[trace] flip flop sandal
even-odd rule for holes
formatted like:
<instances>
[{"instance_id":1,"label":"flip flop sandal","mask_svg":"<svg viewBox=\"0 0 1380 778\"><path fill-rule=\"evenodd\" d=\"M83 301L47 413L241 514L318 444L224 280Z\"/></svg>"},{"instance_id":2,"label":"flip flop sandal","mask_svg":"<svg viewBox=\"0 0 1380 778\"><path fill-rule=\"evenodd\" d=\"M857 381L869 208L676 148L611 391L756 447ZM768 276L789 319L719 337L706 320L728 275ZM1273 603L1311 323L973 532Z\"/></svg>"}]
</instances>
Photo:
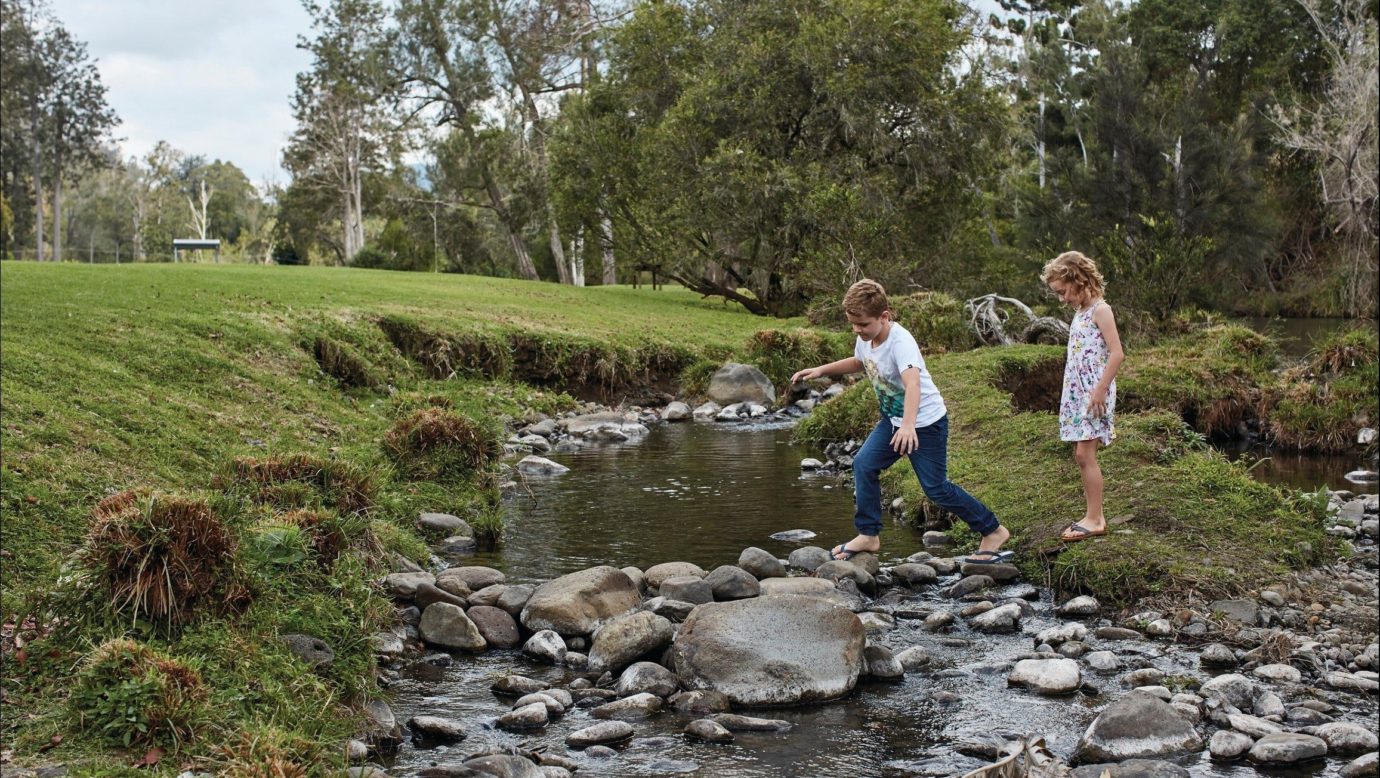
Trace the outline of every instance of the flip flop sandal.
<instances>
[{"instance_id":1,"label":"flip flop sandal","mask_svg":"<svg viewBox=\"0 0 1380 778\"><path fill-rule=\"evenodd\" d=\"M858 554L863 552L847 548L846 542L837 545L828 552L831 560L840 561L848 561Z\"/></svg>"},{"instance_id":2,"label":"flip flop sandal","mask_svg":"<svg viewBox=\"0 0 1380 778\"><path fill-rule=\"evenodd\" d=\"M963 562L966 564L996 564L1009 562L1016 554L1012 551L1007 550L1001 551L995 551L979 550L964 558Z\"/></svg>"},{"instance_id":3,"label":"flip flop sandal","mask_svg":"<svg viewBox=\"0 0 1380 778\"><path fill-rule=\"evenodd\" d=\"M1069 543L1080 542L1087 539L1106 535L1106 530L1092 530L1077 523L1072 523L1062 531L1060 538L1062 542ZM1071 532L1077 533L1071 537L1066 534Z\"/></svg>"}]
</instances>

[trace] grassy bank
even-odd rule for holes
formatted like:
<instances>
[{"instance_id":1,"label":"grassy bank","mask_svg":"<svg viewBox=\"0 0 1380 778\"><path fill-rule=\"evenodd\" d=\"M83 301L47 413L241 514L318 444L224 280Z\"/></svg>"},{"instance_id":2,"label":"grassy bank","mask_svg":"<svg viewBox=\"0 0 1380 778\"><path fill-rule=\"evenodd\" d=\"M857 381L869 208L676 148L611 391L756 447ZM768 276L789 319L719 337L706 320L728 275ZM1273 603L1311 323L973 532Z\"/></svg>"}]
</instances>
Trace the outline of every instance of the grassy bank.
<instances>
[{"instance_id":1,"label":"grassy bank","mask_svg":"<svg viewBox=\"0 0 1380 778\"><path fill-rule=\"evenodd\" d=\"M774 334L759 335L764 320L680 290L580 289L497 279L313 268L2 264L0 391L3 397L3 462L0 466L4 581L0 602L6 620L3 740L22 764L58 740L42 760L101 766L129 765L155 745L168 752L157 770L173 773L190 759L203 769L252 775L255 765L343 765L338 745L356 729L358 705L374 691L368 636L391 619L391 606L372 583L392 553L423 560L427 552L413 525L418 510L447 511L496 532L494 453L504 431L530 415L575 407L567 388L603 396L655 392L726 358L748 358L770 344L788 346L804 357L833 344L776 321ZM276 638L293 632L320 637L336 651L331 667L313 670ZM190 576L168 567L166 581L140 577L137 559L189 559ZM191 516L196 538L178 535Z\"/></svg>"},{"instance_id":2,"label":"grassy bank","mask_svg":"<svg viewBox=\"0 0 1380 778\"><path fill-rule=\"evenodd\" d=\"M1109 537L1062 548L1057 538L1062 528L1083 515L1082 487L1068 445L1058 440L1056 416L1064 350L1060 347L1022 346L935 356L928 361L951 414L950 476L990 506L1013 531L1022 571L1033 580L1048 580L1061 590L1090 592L1107 601L1125 604L1147 595L1174 591L1210 596L1248 587L1324 557L1330 550L1319 505L1251 479L1244 469L1209 449L1177 414L1159 409L1119 415L1117 441L1100 456L1106 480L1106 512L1114 523ZM800 439L814 443L864 436L876 422L875 400L868 385L858 385L814 414L797 428ZM887 488L906 497L910 522L925 523L929 511L914 475L902 465L885 474ZM974 545L972 535L961 522L951 531L960 549Z\"/></svg>"}]
</instances>

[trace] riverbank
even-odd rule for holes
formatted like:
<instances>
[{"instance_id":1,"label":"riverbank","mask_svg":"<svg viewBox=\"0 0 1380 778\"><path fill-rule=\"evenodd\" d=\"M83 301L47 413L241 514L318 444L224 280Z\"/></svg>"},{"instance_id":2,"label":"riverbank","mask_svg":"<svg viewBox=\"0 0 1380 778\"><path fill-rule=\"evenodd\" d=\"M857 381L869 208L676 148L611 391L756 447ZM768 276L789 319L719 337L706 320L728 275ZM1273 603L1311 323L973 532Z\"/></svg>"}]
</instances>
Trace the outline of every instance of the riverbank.
<instances>
[{"instance_id":1,"label":"riverbank","mask_svg":"<svg viewBox=\"0 0 1380 778\"><path fill-rule=\"evenodd\" d=\"M762 320L676 290L576 289L501 280L302 268L132 266L123 268L5 264L0 378L3 395L4 628L4 739L18 760L97 766L132 763L160 748L159 773L187 763L230 773L257 764L344 766L341 744L357 733L375 696L376 636L391 627L397 614L380 579L389 572L431 566L433 551L450 547L463 557L501 532L503 482L497 459L508 436L546 418L588 408L580 400L619 396L636 405L662 407L672 386L702 392L712 371L729 358L759 363L779 387L792 368L846 353L847 336ZM1165 414L1142 419L1138 457L1188 468L1202 489L1226 485L1228 511L1257 506L1282 513L1285 540L1304 539L1321 560L1331 549L1320 518L1311 526L1305 509L1254 490L1238 472L1197 453L1195 440ZM1026 417L1013 426L1001 402L974 388L975 425L989 423L1009 437L954 457L1006 457L1017 466L1000 478L1023 477L1055 460L1023 456L1039 424ZM1166 465L1145 488L1162 560L1201 554L1165 522L1177 473ZM1137 594L1143 579L1116 555L1092 552L1061 582ZM1046 350L950 354L979 384L993 365L1047 367ZM189 554L194 572L166 585L140 576L138 561L172 554ZM168 547L161 538L190 519L207 534ZM857 405L849 394L824 408ZM1160 572L1172 581L1181 568L1167 564ZM1042 497L1066 497L1046 483ZM1209 540L1239 541L1231 531ZM1264 569L1282 573L1292 559Z\"/></svg>"}]
</instances>

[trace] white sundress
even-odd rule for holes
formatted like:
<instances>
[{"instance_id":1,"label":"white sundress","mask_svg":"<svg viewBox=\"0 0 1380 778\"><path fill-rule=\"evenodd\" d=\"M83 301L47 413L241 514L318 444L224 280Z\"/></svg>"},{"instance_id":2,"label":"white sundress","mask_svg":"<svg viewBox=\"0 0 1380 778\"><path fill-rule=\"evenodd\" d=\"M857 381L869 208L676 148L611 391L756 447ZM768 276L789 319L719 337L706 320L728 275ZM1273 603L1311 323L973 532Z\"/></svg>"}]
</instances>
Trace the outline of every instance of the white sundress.
<instances>
[{"instance_id":1,"label":"white sundress","mask_svg":"<svg viewBox=\"0 0 1380 778\"><path fill-rule=\"evenodd\" d=\"M1068 442L1099 439L1105 447L1115 439L1114 412L1116 398L1115 378L1108 387L1105 416L1093 417L1088 414L1089 401L1109 361L1108 345L1093 319L1093 313L1103 301L1096 301L1087 308L1076 313L1071 321L1059 415L1060 440Z\"/></svg>"}]
</instances>

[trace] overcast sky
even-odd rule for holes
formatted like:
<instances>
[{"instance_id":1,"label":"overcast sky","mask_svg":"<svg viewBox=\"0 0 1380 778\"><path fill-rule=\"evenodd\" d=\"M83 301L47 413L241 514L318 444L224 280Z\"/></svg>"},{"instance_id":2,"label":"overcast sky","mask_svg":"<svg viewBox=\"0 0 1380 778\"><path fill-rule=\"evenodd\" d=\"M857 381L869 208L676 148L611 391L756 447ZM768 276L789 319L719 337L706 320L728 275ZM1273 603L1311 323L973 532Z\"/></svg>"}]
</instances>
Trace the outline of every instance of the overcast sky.
<instances>
[{"instance_id":1,"label":"overcast sky","mask_svg":"<svg viewBox=\"0 0 1380 778\"><path fill-rule=\"evenodd\" d=\"M87 43L108 91L107 98L123 122L115 131L126 156L144 154L162 139L184 152L234 162L257 184L270 179L286 185L289 176L280 167L280 152L294 126L288 102L295 88L295 75L309 66L309 56L296 48L297 37L310 32L310 19L296 0L50 0L54 13L74 36Z\"/></svg>"}]
</instances>

